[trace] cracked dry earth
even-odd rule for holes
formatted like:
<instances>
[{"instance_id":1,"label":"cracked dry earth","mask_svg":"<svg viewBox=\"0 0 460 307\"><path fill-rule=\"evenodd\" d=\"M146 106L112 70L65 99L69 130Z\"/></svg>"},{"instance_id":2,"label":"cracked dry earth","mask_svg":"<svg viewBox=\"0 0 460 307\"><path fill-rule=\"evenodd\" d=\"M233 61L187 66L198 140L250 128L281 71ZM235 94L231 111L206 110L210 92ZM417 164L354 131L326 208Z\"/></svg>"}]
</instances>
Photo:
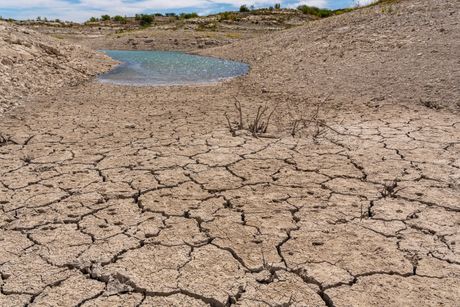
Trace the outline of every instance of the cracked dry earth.
<instances>
[{"instance_id":1,"label":"cracked dry earth","mask_svg":"<svg viewBox=\"0 0 460 307\"><path fill-rule=\"evenodd\" d=\"M232 137L223 124L221 114L228 106L224 103L208 104L219 95L221 86L156 89L156 108L139 98L151 89L117 87L93 83L65 90L55 102L45 97L12 112L1 121L0 128L11 136L0 148L1 178L0 263L1 283L0 306L226 306L379 306L383 300L389 306L456 306L460 300L459 205L460 145L458 141L460 122L456 115L419 108L410 109L393 106L368 114L351 111L335 127L340 134L329 131L314 142L308 138L257 139L249 136ZM191 98L184 102L183 90ZM90 102L98 94L98 104ZM117 104L121 96L126 104Z\"/></svg>"},{"instance_id":2,"label":"cracked dry earth","mask_svg":"<svg viewBox=\"0 0 460 307\"><path fill-rule=\"evenodd\" d=\"M283 81L281 73L271 78L258 62L251 62L253 71L248 76L221 84L197 87L132 88L106 85L90 82L62 89L57 95L36 97L2 117L0 147L0 306L382 306L458 306L460 299L460 120L458 113L434 110L398 97L403 103L372 102L355 92L339 88L322 109L331 126L316 138L280 135L276 138L254 138L243 133L233 138L225 125L224 112L232 112L233 95L238 92L246 113L253 109L251 97L274 103L281 99L279 93L260 94L256 84L263 81L269 90L272 78L277 85ZM352 63L357 73L344 78L356 81L374 63L362 55L363 65ZM423 19L417 15L428 1L407 1L416 4L409 27ZM454 33L455 15L439 19L448 35ZM400 19L395 15L375 18L371 10L373 30L380 29L379 23ZM297 99L292 89L277 88L290 101ZM458 102L455 89L443 89L442 95ZM433 78L450 68L447 64L430 73ZM312 28L342 22L338 18L319 23ZM410 60L411 47L397 49ZM300 80L305 80L293 72L287 62L285 71ZM456 48L444 55L453 62ZM394 78L404 86L408 84L398 73ZM287 33L292 36L304 32L296 29ZM297 95L313 95L298 88ZM383 58L388 54L386 50L376 54ZM341 81L338 73L332 83ZM312 84L312 92L321 90Z\"/></svg>"}]
</instances>

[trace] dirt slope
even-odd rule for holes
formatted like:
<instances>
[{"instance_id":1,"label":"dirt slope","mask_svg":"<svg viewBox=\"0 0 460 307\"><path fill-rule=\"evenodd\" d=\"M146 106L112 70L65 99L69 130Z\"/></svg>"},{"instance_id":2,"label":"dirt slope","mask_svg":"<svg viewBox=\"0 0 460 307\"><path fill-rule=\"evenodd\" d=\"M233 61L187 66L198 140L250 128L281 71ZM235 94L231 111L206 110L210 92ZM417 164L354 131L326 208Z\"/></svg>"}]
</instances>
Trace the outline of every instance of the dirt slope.
<instances>
[{"instance_id":1,"label":"dirt slope","mask_svg":"<svg viewBox=\"0 0 460 307\"><path fill-rule=\"evenodd\" d=\"M66 84L76 84L110 68L113 64L112 60L91 50L61 42L31 30L9 24L5 22L0 22L0 113L34 94L49 94Z\"/></svg>"},{"instance_id":2,"label":"dirt slope","mask_svg":"<svg viewBox=\"0 0 460 307\"><path fill-rule=\"evenodd\" d=\"M421 102L432 107L444 107L454 111L460 109L460 73L459 69L460 49L460 2L453 0L420 0L381 5L310 23L306 26L272 34L272 35L204 52L244 60L253 64L253 74L261 77L251 84L251 91L263 88L274 93L289 93L286 98L309 95L322 95L329 93L348 102L355 101L372 103L376 105L391 102L412 104Z\"/></svg>"}]
</instances>

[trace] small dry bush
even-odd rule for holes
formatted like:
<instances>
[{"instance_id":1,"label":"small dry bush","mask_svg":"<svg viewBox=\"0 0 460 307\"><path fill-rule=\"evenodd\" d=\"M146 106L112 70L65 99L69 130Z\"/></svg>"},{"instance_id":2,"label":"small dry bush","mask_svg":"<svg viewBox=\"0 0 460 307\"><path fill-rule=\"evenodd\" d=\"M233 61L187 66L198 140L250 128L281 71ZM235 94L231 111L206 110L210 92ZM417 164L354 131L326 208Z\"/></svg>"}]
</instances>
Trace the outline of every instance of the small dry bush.
<instances>
[{"instance_id":1,"label":"small dry bush","mask_svg":"<svg viewBox=\"0 0 460 307\"><path fill-rule=\"evenodd\" d=\"M327 96L316 103L312 103L309 98L303 101L296 101L290 100L286 103L260 104L256 107L248 107L244 110L239 100L235 97L234 107L235 111L233 118L226 113L225 116L228 127L233 136L239 135L242 132L248 132L255 137L265 137L274 138L289 135L293 137L308 138L312 138L315 142L327 132L333 132L339 134L343 134L328 124L329 112L326 103L330 96Z\"/></svg>"},{"instance_id":2,"label":"small dry bush","mask_svg":"<svg viewBox=\"0 0 460 307\"><path fill-rule=\"evenodd\" d=\"M225 113L226 120L231 133L235 136L237 133L237 131L241 131L245 130L250 132L254 137L268 137L267 133L270 121L276 109L276 107L271 108L266 105L259 105L257 109L256 113L252 118L248 118L244 119L243 110L240 101L235 97L234 105L236 110L237 116L238 119L232 121L229 117L227 113Z\"/></svg>"},{"instance_id":3,"label":"small dry bush","mask_svg":"<svg viewBox=\"0 0 460 307\"><path fill-rule=\"evenodd\" d=\"M5 145L9 143L10 141L10 137L7 136L0 133L0 146L3 145Z\"/></svg>"}]
</instances>

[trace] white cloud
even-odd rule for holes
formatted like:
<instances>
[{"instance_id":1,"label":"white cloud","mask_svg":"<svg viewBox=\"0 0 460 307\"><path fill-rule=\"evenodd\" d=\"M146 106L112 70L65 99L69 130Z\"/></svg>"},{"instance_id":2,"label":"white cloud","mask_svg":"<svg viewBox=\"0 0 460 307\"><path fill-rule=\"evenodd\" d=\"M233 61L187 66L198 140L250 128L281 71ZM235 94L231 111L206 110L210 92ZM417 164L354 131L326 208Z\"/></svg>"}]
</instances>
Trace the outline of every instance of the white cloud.
<instances>
[{"instance_id":1,"label":"white cloud","mask_svg":"<svg viewBox=\"0 0 460 307\"><path fill-rule=\"evenodd\" d=\"M328 2L327 0L302 0L304 1L299 1L297 5L296 3L296 6L301 5L305 5L317 7L323 8L327 6Z\"/></svg>"},{"instance_id":2,"label":"white cloud","mask_svg":"<svg viewBox=\"0 0 460 307\"><path fill-rule=\"evenodd\" d=\"M356 0L354 1L356 6L365 6L373 3L377 1L378 0Z\"/></svg>"}]
</instances>

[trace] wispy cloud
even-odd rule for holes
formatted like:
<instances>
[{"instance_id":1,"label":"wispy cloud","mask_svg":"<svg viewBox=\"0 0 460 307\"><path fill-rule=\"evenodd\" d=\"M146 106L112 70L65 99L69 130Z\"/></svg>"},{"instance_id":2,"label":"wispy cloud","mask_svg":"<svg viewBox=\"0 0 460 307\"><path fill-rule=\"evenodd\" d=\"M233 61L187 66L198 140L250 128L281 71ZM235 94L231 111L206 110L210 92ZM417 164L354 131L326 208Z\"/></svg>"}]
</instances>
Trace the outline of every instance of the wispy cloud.
<instances>
[{"instance_id":1,"label":"wispy cloud","mask_svg":"<svg viewBox=\"0 0 460 307\"><path fill-rule=\"evenodd\" d=\"M280 2L284 7L294 7L301 4L305 4L315 6L336 8L349 6L353 4L354 0L283 0L279 1L275 0L171 0L167 1L163 0L0 0L0 15L4 17L8 17L20 19L30 19L39 16L46 17L52 19L56 18L75 21L83 21L92 16L99 16L103 14L116 15L132 15L137 13L164 12L194 11L210 13L226 10L234 10L244 4L257 7L266 7ZM372 0L360 0L369 2Z\"/></svg>"}]
</instances>

